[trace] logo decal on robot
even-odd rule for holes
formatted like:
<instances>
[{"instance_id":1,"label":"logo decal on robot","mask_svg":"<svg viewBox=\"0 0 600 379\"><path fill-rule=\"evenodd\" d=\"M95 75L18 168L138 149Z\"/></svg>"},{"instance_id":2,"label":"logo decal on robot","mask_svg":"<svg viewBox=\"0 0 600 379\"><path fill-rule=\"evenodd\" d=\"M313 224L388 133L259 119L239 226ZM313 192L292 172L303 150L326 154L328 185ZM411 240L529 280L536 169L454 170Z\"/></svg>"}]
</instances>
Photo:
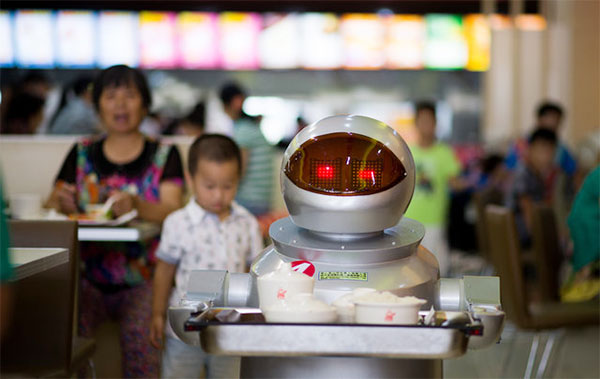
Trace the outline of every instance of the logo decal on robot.
<instances>
[{"instance_id":1,"label":"logo decal on robot","mask_svg":"<svg viewBox=\"0 0 600 379\"><path fill-rule=\"evenodd\" d=\"M305 260L301 260L297 261L291 262L292 270L296 271L297 272L302 273L310 277L313 277L315 273L315 269L314 265L310 262Z\"/></svg>"}]
</instances>

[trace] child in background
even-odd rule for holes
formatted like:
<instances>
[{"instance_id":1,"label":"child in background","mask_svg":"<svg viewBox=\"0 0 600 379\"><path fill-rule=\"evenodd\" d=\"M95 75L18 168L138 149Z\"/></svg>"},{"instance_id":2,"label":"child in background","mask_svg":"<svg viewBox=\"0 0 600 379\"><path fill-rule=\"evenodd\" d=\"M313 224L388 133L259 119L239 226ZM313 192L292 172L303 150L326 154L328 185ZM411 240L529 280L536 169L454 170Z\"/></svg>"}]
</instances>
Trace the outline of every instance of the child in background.
<instances>
[{"instance_id":1,"label":"child in background","mask_svg":"<svg viewBox=\"0 0 600 379\"><path fill-rule=\"evenodd\" d=\"M169 305L178 306L186 291L190 270L203 269L226 270L233 272L247 272L248 264L263 249L263 242L256 219L244 208L234 201L241 173L241 151L232 139L223 135L207 134L198 138L190 147L186 177L194 196L186 206L168 216L164 223L159 247L156 254L157 260L154 282L151 340L156 347L163 345L162 377L166 378L187 377L200 377L208 360L201 347L189 346L177 338L166 321L166 311ZM211 357L207 377L236 375L232 372L224 373L210 372L214 368L235 370L235 364L229 362L232 358L221 357L218 362L216 357ZM166 340L163 344L163 333L166 333ZM175 278L175 287L172 292L172 285Z\"/></svg>"},{"instance_id":2,"label":"child in background","mask_svg":"<svg viewBox=\"0 0 600 379\"><path fill-rule=\"evenodd\" d=\"M431 102L421 102L416 105L415 125L417 132L417 144L410 146L416 169L416 180L414 194L405 216L424 223L427 232L421 244L431 251L438 260L441 276L447 276L450 266L448 241L445 235L445 226L448 221L448 207L451 189L461 190L467 187L464 181L458 177L461 167L451 147L436 139L436 115L435 104Z\"/></svg>"},{"instance_id":3,"label":"child in background","mask_svg":"<svg viewBox=\"0 0 600 379\"><path fill-rule=\"evenodd\" d=\"M515 219L521 242L525 249L531 245L530 234L532 220L533 204L542 202L551 205L554 183L558 169L554 162L557 144L557 135L552 131L547 129L539 128L532 133L528 141L528 151L524 162L518 167L514 177L512 187L508 194L506 205L515 212Z\"/></svg>"}]
</instances>

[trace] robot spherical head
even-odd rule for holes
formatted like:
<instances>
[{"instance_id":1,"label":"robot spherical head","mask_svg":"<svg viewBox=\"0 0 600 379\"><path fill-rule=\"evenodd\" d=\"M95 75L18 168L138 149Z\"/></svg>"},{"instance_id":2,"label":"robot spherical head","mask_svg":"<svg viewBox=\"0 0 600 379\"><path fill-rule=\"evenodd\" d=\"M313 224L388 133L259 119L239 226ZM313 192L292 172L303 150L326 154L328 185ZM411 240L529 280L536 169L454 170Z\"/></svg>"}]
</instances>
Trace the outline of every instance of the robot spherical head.
<instances>
[{"instance_id":1,"label":"robot spherical head","mask_svg":"<svg viewBox=\"0 0 600 379\"><path fill-rule=\"evenodd\" d=\"M293 223L303 228L322 233L348 234L369 233L380 231L397 224L409 205L415 187L415 166L409 148L397 132L384 123L368 117L352 115L328 117L309 125L296 135L286 150L283 159L281 174L282 193Z\"/></svg>"}]
</instances>

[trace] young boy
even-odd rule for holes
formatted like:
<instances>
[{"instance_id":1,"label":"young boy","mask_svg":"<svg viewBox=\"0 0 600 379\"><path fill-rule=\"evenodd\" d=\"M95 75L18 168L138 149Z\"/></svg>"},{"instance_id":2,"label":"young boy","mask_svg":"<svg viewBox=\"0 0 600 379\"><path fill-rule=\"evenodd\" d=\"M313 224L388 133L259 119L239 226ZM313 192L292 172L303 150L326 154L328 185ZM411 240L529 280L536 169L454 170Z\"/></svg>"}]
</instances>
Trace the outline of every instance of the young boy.
<instances>
[{"instance_id":1,"label":"young boy","mask_svg":"<svg viewBox=\"0 0 600 379\"><path fill-rule=\"evenodd\" d=\"M547 129L539 128L530 135L528 142L528 152L523 164L518 167L514 177L512 186L507 199L507 204L515 213L515 218L522 245L527 248L530 243L529 231L531 230L531 222L534 203L544 202L550 204L556 175L558 169L554 160L557 144L557 135L552 131Z\"/></svg>"},{"instance_id":2,"label":"young boy","mask_svg":"<svg viewBox=\"0 0 600 379\"><path fill-rule=\"evenodd\" d=\"M198 138L190 147L188 158L188 172L185 177L194 196L186 206L168 216L163 225L161 241L157 251L157 266L154 274L151 339L152 345L164 347L161 378L198 377L202 374L207 357L201 348L187 345L177 338L166 321L166 311L169 305L177 306L186 292L190 270L199 269L220 269L235 272L247 271L248 263L264 248L257 221L249 212L234 201L241 173L241 151L232 139L223 135L207 134ZM209 365L208 377L214 376ZM176 287L171 292L174 279ZM163 345L163 333L167 335Z\"/></svg>"},{"instance_id":3,"label":"young boy","mask_svg":"<svg viewBox=\"0 0 600 379\"><path fill-rule=\"evenodd\" d=\"M436 137L436 113L435 104L431 102L421 102L416 104L415 119L415 125L417 133L417 144L410 146L416 169L416 182L413 197L404 216L415 219L425 225L426 232L422 245L430 250L437 258L441 276L447 276L450 266L448 241L445 235L445 228L448 218L447 214L450 195L450 189L460 189L463 184L458 177L461 167L450 146L438 141Z\"/></svg>"}]
</instances>

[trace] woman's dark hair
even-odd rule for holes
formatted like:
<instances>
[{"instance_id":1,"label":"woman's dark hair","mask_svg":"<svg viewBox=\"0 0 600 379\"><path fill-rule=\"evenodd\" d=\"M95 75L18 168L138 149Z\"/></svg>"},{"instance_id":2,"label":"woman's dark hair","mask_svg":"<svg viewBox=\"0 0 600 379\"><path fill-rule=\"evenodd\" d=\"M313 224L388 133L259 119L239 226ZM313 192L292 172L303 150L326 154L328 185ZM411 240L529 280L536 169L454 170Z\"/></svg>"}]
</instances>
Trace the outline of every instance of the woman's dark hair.
<instances>
[{"instance_id":1,"label":"woman's dark hair","mask_svg":"<svg viewBox=\"0 0 600 379\"><path fill-rule=\"evenodd\" d=\"M238 165L238 172L241 173L241 153L237 144L230 138L224 135L218 134L204 134L196 139L190 147L188 154L188 167L189 173L193 176L196 172L198 166L198 162L202 159L220 163L235 160Z\"/></svg>"},{"instance_id":2,"label":"woman's dark hair","mask_svg":"<svg viewBox=\"0 0 600 379\"><path fill-rule=\"evenodd\" d=\"M555 145L557 144L557 138L556 133L551 130L543 128L538 128L529 136L528 141L529 145L530 145L537 141L544 141L552 144Z\"/></svg>"},{"instance_id":3,"label":"woman's dark hair","mask_svg":"<svg viewBox=\"0 0 600 379\"><path fill-rule=\"evenodd\" d=\"M93 90L92 94L93 102L97 110L99 109L99 103L100 97L105 88L110 87L115 87L133 85L137 88L142 98L142 102L145 109L149 111L151 104L151 94L146 80L142 72L138 70L125 65L115 65L117 66L112 66L100 72L93 85Z\"/></svg>"}]
</instances>

